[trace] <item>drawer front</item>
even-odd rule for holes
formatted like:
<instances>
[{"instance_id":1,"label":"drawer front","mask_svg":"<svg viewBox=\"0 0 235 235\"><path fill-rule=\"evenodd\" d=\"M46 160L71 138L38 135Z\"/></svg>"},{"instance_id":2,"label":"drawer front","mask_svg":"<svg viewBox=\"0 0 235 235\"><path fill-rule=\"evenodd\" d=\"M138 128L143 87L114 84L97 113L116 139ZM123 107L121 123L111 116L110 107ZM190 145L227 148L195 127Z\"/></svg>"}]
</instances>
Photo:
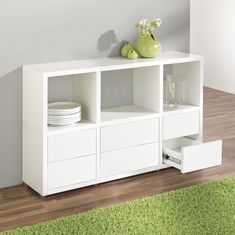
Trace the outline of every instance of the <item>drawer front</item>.
<instances>
[{"instance_id":1,"label":"drawer front","mask_svg":"<svg viewBox=\"0 0 235 235\"><path fill-rule=\"evenodd\" d=\"M96 155L92 155L90 156L82 157L68 160L50 163L48 165L48 189L52 189L67 186L84 182L94 180L96 179Z\"/></svg>"},{"instance_id":2,"label":"drawer front","mask_svg":"<svg viewBox=\"0 0 235 235\"><path fill-rule=\"evenodd\" d=\"M101 152L109 151L122 148L129 147L141 144L153 143L158 141L159 131L158 132L159 126L159 120L157 119L148 119L150 120L146 120L128 123L116 125L114 126L105 127L101 128Z\"/></svg>"},{"instance_id":3,"label":"drawer front","mask_svg":"<svg viewBox=\"0 0 235 235\"><path fill-rule=\"evenodd\" d=\"M181 137L190 135L197 134L199 133L200 119L200 113L201 112L197 111L196 112L192 112L167 116L163 118L163 138L164 140Z\"/></svg>"},{"instance_id":4,"label":"drawer front","mask_svg":"<svg viewBox=\"0 0 235 235\"><path fill-rule=\"evenodd\" d=\"M48 162L52 162L57 161L64 160L81 156L96 154L96 132L95 128L90 130L81 131L67 134L66 134L51 136L48 137Z\"/></svg>"},{"instance_id":5,"label":"drawer front","mask_svg":"<svg viewBox=\"0 0 235 235\"><path fill-rule=\"evenodd\" d=\"M185 138L180 138L177 144L173 142L164 147L163 150L164 154L165 154L163 162L169 165L178 169L183 173L186 173L207 168L223 164L222 163L222 141L220 140L210 142L206 143L203 143Z\"/></svg>"},{"instance_id":6,"label":"drawer front","mask_svg":"<svg viewBox=\"0 0 235 235\"><path fill-rule=\"evenodd\" d=\"M112 176L132 171L136 170L145 169L143 168L153 167L158 165L158 143L152 143L154 144L149 144L135 147L129 148L103 153L101 155L101 177L105 177Z\"/></svg>"},{"instance_id":7,"label":"drawer front","mask_svg":"<svg viewBox=\"0 0 235 235\"><path fill-rule=\"evenodd\" d=\"M182 148L182 168L181 172L184 173L190 172L215 166L223 164L222 163L222 142L223 141L219 140L218 141L214 141L197 145L190 146Z\"/></svg>"}]
</instances>

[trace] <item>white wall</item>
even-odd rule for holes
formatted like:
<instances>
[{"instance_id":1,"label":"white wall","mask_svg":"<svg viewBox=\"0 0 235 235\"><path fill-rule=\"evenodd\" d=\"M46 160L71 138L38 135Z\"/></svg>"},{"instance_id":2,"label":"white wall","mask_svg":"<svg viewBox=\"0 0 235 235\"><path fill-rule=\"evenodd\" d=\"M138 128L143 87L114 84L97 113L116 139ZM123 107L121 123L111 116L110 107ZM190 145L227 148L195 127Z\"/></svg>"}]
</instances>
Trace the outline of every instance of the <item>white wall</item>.
<instances>
[{"instance_id":1,"label":"white wall","mask_svg":"<svg viewBox=\"0 0 235 235\"><path fill-rule=\"evenodd\" d=\"M190 46L191 53L204 55L205 65L204 72L205 70L204 85L206 86L235 94L235 0L191 0Z\"/></svg>"},{"instance_id":2,"label":"white wall","mask_svg":"<svg viewBox=\"0 0 235 235\"><path fill-rule=\"evenodd\" d=\"M164 51L171 50L189 51L189 13L190 9L189 0L137 0L120 1L112 0L58 0L0 0L0 113L0 188L3 187L21 183L21 141L22 91L22 76L21 65L27 64L41 63L89 58L112 56L119 55L120 46L123 40L129 40L134 41L138 38L138 33L134 26L135 22L143 18L162 17L163 23L158 32Z\"/></svg>"}]
</instances>

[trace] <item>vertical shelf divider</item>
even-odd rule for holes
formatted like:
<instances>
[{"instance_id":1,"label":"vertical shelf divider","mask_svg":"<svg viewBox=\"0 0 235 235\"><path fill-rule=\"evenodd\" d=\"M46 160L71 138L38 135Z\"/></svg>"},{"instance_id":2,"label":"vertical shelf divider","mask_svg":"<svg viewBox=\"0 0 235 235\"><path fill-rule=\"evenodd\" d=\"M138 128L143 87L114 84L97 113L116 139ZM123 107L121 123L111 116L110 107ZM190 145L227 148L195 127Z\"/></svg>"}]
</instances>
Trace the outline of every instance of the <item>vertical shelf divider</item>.
<instances>
[{"instance_id":1,"label":"vertical shelf divider","mask_svg":"<svg viewBox=\"0 0 235 235\"><path fill-rule=\"evenodd\" d=\"M159 115L160 113L159 120L159 165L162 165L163 160L162 162L163 146L162 136L163 126L163 99L164 81L164 65L162 64L160 64L159 75Z\"/></svg>"},{"instance_id":2,"label":"vertical shelf divider","mask_svg":"<svg viewBox=\"0 0 235 235\"><path fill-rule=\"evenodd\" d=\"M97 101L96 103L97 97L97 90L96 85L97 87L96 80L96 73L92 72L94 73L79 74L75 75L74 80L74 101L77 102L81 103L82 107L82 116L86 118L86 119L95 123L96 123L97 115Z\"/></svg>"},{"instance_id":3,"label":"vertical shelf divider","mask_svg":"<svg viewBox=\"0 0 235 235\"><path fill-rule=\"evenodd\" d=\"M101 133L100 134L101 130L100 128L101 118L101 72L99 71L97 71L96 76L96 93L97 97L96 102L97 109L96 110L96 125L97 123L96 133L97 137L96 141L97 161L96 176L98 181L100 179L101 171L100 173L101 157L101 152L100 148L101 144L101 137L100 139Z\"/></svg>"},{"instance_id":4,"label":"vertical shelf divider","mask_svg":"<svg viewBox=\"0 0 235 235\"><path fill-rule=\"evenodd\" d=\"M43 193L45 196L48 192L48 182L47 180L48 176L47 171L48 173L48 143L47 139L48 123L48 81L49 77L47 75L43 74L43 155L44 157L42 158L43 170L43 179L42 177L43 185Z\"/></svg>"}]
</instances>

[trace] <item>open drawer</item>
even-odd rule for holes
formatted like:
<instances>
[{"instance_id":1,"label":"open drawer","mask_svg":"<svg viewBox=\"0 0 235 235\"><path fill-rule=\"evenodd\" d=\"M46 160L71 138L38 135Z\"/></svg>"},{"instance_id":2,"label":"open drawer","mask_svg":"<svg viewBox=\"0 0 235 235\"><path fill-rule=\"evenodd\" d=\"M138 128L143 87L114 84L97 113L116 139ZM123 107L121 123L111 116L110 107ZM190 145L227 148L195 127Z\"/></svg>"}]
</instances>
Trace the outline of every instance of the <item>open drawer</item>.
<instances>
[{"instance_id":1,"label":"open drawer","mask_svg":"<svg viewBox=\"0 0 235 235\"><path fill-rule=\"evenodd\" d=\"M181 170L182 173L186 173L206 168L218 165L221 165L222 161L222 141L218 140L206 143L202 143L188 138L180 138L164 141L163 154L163 162L166 164Z\"/></svg>"}]
</instances>

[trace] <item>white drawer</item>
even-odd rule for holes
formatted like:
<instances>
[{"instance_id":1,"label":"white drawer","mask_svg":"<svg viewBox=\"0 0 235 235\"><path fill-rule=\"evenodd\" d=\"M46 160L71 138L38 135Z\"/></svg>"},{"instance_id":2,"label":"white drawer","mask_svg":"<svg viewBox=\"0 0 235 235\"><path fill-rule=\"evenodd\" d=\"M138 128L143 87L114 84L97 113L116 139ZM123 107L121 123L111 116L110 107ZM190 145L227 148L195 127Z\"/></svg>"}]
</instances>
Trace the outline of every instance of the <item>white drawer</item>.
<instances>
[{"instance_id":1,"label":"white drawer","mask_svg":"<svg viewBox=\"0 0 235 235\"><path fill-rule=\"evenodd\" d=\"M111 126L101 128L101 152L109 151L111 150L143 144L151 143L156 142L158 141L159 133L158 128L159 130L159 120L157 119L148 119L150 120L145 120L141 121L133 122L122 124Z\"/></svg>"},{"instance_id":2,"label":"white drawer","mask_svg":"<svg viewBox=\"0 0 235 235\"><path fill-rule=\"evenodd\" d=\"M158 165L158 143L152 143L154 144L150 144L134 147L128 148L114 151L102 153L101 156L101 177L104 177L116 175L132 171L146 168L156 166Z\"/></svg>"},{"instance_id":3,"label":"white drawer","mask_svg":"<svg viewBox=\"0 0 235 235\"><path fill-rule=\"evenodd\" d=\"M194 111L196 112L193 112L178 114L163 117L163 138L164 140L181 137L190 135L197 134L199 133L200 119L200 112L198 111Z\"/></svg>"},{"instance_id":4,"label":"white drawer","mask_svg":"<svg viewBox=\"0 0 235 235\"><path fill-rule=\"evenodd\" d=\"M80 131L67 134L63 134L59 135L51 136L48 137L48 162L52 162L57 161L64 160L76 157L95 154L96 152L96 132L95 128L90 130Z\"/></svg>"},{"instance_id":5,"label":"white drawer","mask_svg":"<svg viewBox=\"0 0 235 235\"><path fill-rule=\"evenodd\" d=\"M84 157L83 157L62 161L50 163L48 165L48 189L50 189L67 186L84 182L94 180L96 179L96 155L92 155Z\"/></svg>"},{"instance_id":6,"label":"white drawer","mask_svg":"<svg viewBox=\"0 0 235 235\"><path fill-rule=\"evenodd\" d=\"M182 173L186 173L210 167L216 166L222 164L222 141L220 140L204 143L186 138L178 138L180 139L169 140L164 142L163 153L164 151L163 162L169 165L181 170Z\"/></svg>"}]
</instances>

